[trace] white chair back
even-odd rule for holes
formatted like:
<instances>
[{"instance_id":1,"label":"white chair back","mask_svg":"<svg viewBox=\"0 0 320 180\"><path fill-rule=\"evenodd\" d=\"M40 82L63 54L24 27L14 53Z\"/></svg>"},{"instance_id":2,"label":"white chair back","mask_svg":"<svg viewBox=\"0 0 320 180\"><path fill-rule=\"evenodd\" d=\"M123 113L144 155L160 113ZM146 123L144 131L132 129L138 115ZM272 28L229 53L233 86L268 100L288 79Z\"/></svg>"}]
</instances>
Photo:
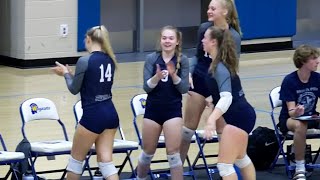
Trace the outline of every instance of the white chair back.
<instances>
[{"instance_id":1,"label":"white chair back","mask_svg":"<svg viewBox=\"0 0 320 180\"><path fill-rule=\"evenodd\" d=\"M145 112L145 108L146 104L147 94L143 93L145 94L139 94L134 96L131 101L131 106L134 113L134 115L135 117L141 115L143 115Z\"/></svg>"},{"instance_id":2,"label":"white chair back","mask_svg":"<svg viewBox=\"0 0 320 180\"><path fill-rule=\"evenodd\" d=\"M83 112L81 100L79 100L74 106L74 112L77 122L79 122L83 114Z\"/></svg>"},{"instance_id":3,"label":"white chair back","mask_svg":"<svg viewBox=\"0 0 320 180\"><path fill-rule=\"evenodd\" d=\"M279 86L277 87L276 87L273 89L271 91L269 95L269 96L271 103L273 109L279 107L283 106L282 105L282 101L278 98L280 97L280 93L281 87Z\"/></svg>"},{"instance_id":4,"label":"white chair back","mask_svg":"<svg viewBox=\"0 0 320 180\"><path fill-rule=\"evenodd\" d=\"M30 121L37 120L44 120L42 119L51 120L58 120L60 119L55 105L51 100L44 98L33 98L25 101L21 104L20 109L21 116L24 122L26 123Z\"/></svg>"}]
</instances>

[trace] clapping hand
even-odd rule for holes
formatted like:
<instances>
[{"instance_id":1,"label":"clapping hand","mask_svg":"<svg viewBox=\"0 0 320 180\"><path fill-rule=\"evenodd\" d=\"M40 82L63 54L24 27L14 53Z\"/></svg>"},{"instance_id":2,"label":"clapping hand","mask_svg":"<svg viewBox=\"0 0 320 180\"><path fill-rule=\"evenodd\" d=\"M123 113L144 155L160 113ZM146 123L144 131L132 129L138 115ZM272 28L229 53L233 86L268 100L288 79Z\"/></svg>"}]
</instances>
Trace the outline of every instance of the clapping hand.
<instances>
[{"instance_id":1,"label":"clapping hand","mask_svg":"<svg viewBox=\"0 0 320 180\"><path fill-rule=\"evenodd\" d=\"M68 65L66 65L66 66L56 61L56 63L55 61L56 67L52 68L51 68L55 74L56 74L60 76L64 76L64 74L69 73L73 72L72 71Z\"/></svg>"},{"instance_id":2,"label":"clapping hand","mask_svg":"<svg viewBox=\"0 0 320 180\"><path fill-rule=\"evenodd\" d=\"M176 73L176 68L174 63L170 61L167 63L166 64L166 65L168 72L170 75L171 76L175 75Z\"/></svg>"},{"instance_id":3,"label":"clapping hand","mask_svg":"<svg viewBox=\"0 0 320 180\"><path fill-rule=\"evenodd\" d=\"M156 77L157 75L158 80L165 78L167 76L167 72L165 70L161 70L160 65L158 64L156 64L157 68L156 73Z\"/></svg>"}]
</instances>

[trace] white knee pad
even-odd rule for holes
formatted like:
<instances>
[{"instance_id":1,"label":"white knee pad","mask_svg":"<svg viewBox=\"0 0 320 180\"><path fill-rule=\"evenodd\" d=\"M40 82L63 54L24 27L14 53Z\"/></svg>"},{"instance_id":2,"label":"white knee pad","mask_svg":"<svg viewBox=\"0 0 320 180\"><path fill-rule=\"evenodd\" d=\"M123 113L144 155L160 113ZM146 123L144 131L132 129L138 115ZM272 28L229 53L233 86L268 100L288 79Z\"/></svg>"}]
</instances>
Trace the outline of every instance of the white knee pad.
<instances>
[{"instance_id":1,"label":"white knee pad","mask_svg":"<svg viewBox=\"0 0 320 180\"><path fill-rule=\"evenodd\" d=\"M183 140L187 141L191 141L193 134L194 136L195 131L188 128L184 126L183 125L182 132L182 136Z\"/></svg>"},{"instance_id":2,"label":"white knee pad","mask_svg":"<svg viewBox=\"0 0 320 180\"><path fill-rule=\"evenodd\" d=\"M240 159L236 159L235 164L235 165L241 169L247 166L252 163L252 162L248 155L247 154L243 157L245 158Z\"/></svg>"},{"instance_id":3,"label":"white knee pad","mask_svg":"<svg viewBox=\"0 0 320 180\"><path fill-rule=\"evenodd\" d=\"M167 155L168 163L169 161L169 166L170 168L174 168L178 166L182 166L182 162L180 157L180 153L175 153L171 155Z\"/></svg>"},{"instance_id":4,"label":"white knee pad","mask_svg":"<svg viewBox=\"0 0 320 180\"><path fill-rule=\"evenodd\" d=\"M153 153L152 155L146 154L143 150L139 157L139 160L138 161L143 164L146 165L152 164L151 163L153 157L154 157Z\"/></svg>"},{"instance_id":5,"label":"white knee pad","mask_svg":"<svg viewBox=\"0 0 320 180\"><path fill-rule=\"evenodd\" d=\"M68 170L66 171L69 171L79 175L81 175L83 171L83 161L79 161L75 159L71 156L70 156L68 164L66 169Z\"/></svg>"},{"instance_id":6,"label":"white knee pad","mask_svg":"<svg viewBox=\"0 0 320 180\"><path fill-rule=\"evenodd\" d=\"M104 178L106 178L114 174L117 174L118 172L118 171L112 162L105 162L107 163L102 162L98 162L98 165L102 175L103 175Z\"/></svg>"},{"instance_id":7,"label":"white knee pad","mask_svg":"<svg viewBox=\"0 0 320 180\"><path fill-rule=\"evenodd\" d=\"M233 164L219 163L218 162L217 167L219 171L219 175L222 177L228 176L234 173L235 173L235 168L234 170Z\"/></svg>"}]
</instances>

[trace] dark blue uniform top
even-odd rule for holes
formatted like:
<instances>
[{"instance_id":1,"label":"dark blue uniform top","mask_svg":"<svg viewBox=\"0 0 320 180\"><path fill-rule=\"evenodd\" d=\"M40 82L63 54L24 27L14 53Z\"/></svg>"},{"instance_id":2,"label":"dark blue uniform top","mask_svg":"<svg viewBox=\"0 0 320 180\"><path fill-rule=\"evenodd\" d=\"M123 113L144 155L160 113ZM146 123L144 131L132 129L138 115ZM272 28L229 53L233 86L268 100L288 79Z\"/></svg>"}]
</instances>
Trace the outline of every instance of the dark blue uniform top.
<instances>
[{"instance_id":1,"label":"dark blue uniform top","mask_svg":"<svg viewBox=\"0 0 320 180\"><path fill-rule=\"evenodd\" d=\"M225 66L222 62L218 63L213 77L211 73L208 74L207 79L207 86L211 95L213 100L213 104L217 104L220 98L220 92L229 92L232 94L233 100L232 98L232 103L234 103L241 99L243 99L245 95L242 89L241 83L240 79L238 75L233 76L232 78L231 75L229 71Z\"/></svg>"},{"instance_id":2,"label":"dark blue uniform top","mask_svg":"<svg viewBox=\"0 0 320 180\"><path fill-rule=\"evenodd\" d=\"M160 80L155 88L151 89L147 84L147 82L150 78L156 74L156 70L157 68L156 64L160 65L161 70L166 70L166 64L162 57L160 53L153 53L148 55L145 62L144 73L144 89L148 94L147 103L154 104L175 104L181 102L182 98L182 94L187 92L189 87L188 80L188 74L189 68L188 61L187 57L183 55L181 58L180 67L181 67L178 71L178 75L181 79L180 83L174 85L171 77L168 73L167 77ZM171 60L176 66L177 62L177 58L175 55Z\"/></svg>"},{"instance_id":3,"label":"dark blue uniform top","mask_svg":"<svg viewBox=\"0 0 320 180\"><path fill-rule=\"evenodd\" d=\"M97 51L86 56L80 57L76 65L76 71L74 77L69 73L65 74L65 78L67 83L68 88L72 94L77 94L79 91L81 95L82 107L84 108L95 104L103 101L110 100L112 97L111 89L113 84L115 65L111 58L105 53Z\"/></svg>"},{"instance_id":4,"label":"dark blue uniform top","mask_svg":"<svg viewBox=\"0 0 320 180\"><path fill-rule=\"evenodd\" d=\"M206 22L201 24L198 30L198 35L196 57L195 55L196 60L192 60L196 62L194 62L190 63L190 72L193 73L197 73L199 76L204 77L207 75L208 71L208 69L212 61L212 59L204 52L203 47L202 40L206 31L209 27L213 26L213 23L211 22ZM231 27L230 26L229 30L234 40L238 57L238 59L239 59L241 51L241 37L239 33L234 29Z\"/></svg>"},{"instance_id":5,"label":"dark blue uniform top","mask_svg":"<svg viewBox=\"0 0 320 180\"><path fill-rule=\"evenodd\" d=\"M221 61L217 66L213 76L209 73L206 79L206 83L213 100L213 104L217 104L220 98L220 92L230 92L232 95L232 102L230 106L227 111L223 115L223 116L227 124L233 125L245 131L249 134L254 127L256 119L256 115L254 110L252 106L248 103L243 92L240 79L238 75L232 76L229 71Z\"/></svg>"}]
</instances>

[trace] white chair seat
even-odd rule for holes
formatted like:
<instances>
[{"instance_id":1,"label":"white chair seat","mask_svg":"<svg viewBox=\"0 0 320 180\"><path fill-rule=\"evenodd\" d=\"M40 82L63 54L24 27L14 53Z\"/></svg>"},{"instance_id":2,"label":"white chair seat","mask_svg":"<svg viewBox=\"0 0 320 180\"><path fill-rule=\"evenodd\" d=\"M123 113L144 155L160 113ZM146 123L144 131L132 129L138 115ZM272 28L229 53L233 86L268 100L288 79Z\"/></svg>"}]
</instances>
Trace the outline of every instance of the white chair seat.
<instances>
[{"instance_id":1,"label":"white chair seat","mask_svg":"<svg viewBox=\"0 0 320 180\"><path fill-rule=\"evenodd\" d=\"M0 151L0 161L18 160L24 159L25 157L24 153L20 152L14 152L4 151Z\"/></svg>"},{"instance_id":2,"label":"white chair seat","mask_svg":"<svg viewBox=\"0 0 320 180\"><path fill-rule=\"evenodd\" d=\"M131 148L135 148L139 147L139 144L137 142L124 140L118 139L114 139L114 143L113 145L114 147L112 148L116 149ZM95 145L94 143L91 149L94 150L95 150Z\"/></svg>"},{"instance_id":3,"label":"white chair seat","mask_svg":"<svg viewBox=\"0 0 320 180\"><path fill-rule=\"evenodd\" d=\"M165 143L165 136L164 135L160 135L159 138L158 143ZM195 135L193 135L191 140L193 141L197 140L196 139Z\"/></svg>"},{"instance_id":4,"label":"white chair seat","mask_svg":"<svg viewBox=\"0 0 320 180\"><path fill-rule=\"evenodd\" d=\"M115 139L114 142L114 149L129 148L134 148L139 147L139 144L137 142L125 140L117 139Z\"/></svg>"},{"instance_id":5,"label":"white chair seat","mask_svg":"<svg viewBox=\"0 0 320 180\"><path fill-rule=\"evenodd\" d=\"M31 151L37 152L48 153L52 153L64 151L71 151L72 146L72 142L63 140L54 140L50 141L42 141L29 143L31 144Z\"/></svg>"}]
</instances>

